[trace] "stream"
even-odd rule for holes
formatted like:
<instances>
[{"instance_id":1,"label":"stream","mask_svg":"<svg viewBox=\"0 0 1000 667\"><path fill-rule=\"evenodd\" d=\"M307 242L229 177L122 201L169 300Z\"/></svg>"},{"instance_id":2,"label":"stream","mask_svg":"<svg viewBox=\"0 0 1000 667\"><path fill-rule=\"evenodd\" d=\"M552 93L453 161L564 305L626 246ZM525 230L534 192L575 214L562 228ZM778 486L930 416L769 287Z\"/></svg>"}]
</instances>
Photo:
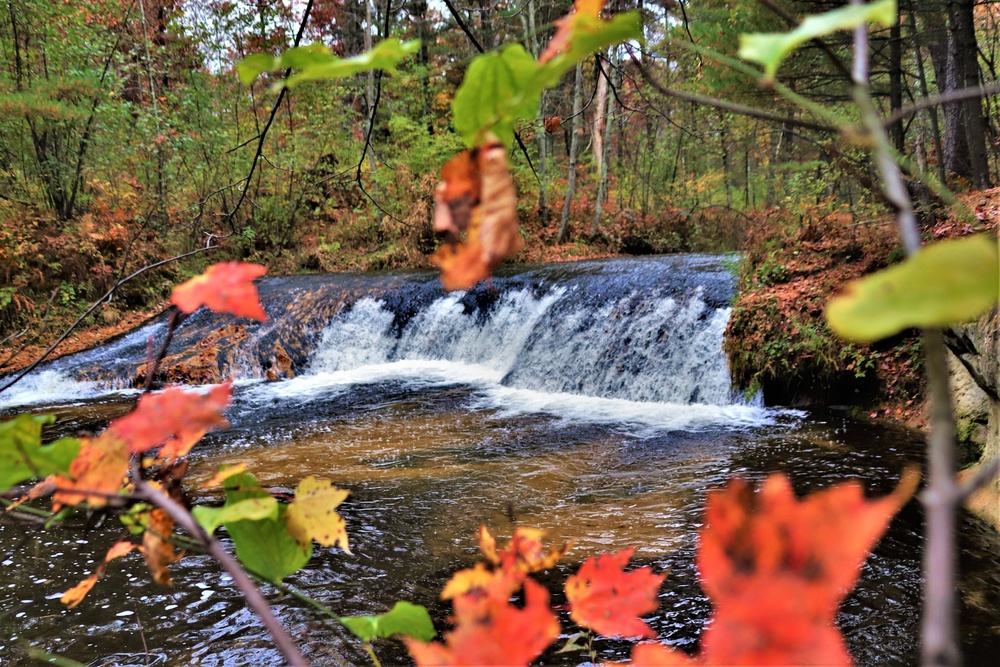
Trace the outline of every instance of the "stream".
<instances>
[{"instance_id":1,"label":"stream","mask_svg":"<svg viewBox=\"0 0 1000 667\"><path fill-rule=\"evenodd\" d=\"M230 429L208 435L191 455L193 481L209 477L221 464L243 463L266 485L290 492L306 474L326 478L353 493L342 507L354 555L317 546L310 564L286 581L343 615L380 614L402 599L427 606L440 633L450 610L437 596L453 572L476 561L475 532L484 523L504 542L516 523L548 529L552 541L575 540L575 546L545 581L562 604L556 585L587 556L634 545L635 561L669 573L649 622L662 641L693 651L711 609L699 586L694 561L706 489L722 486L734 474L757 481L780 468L800 495L854 477L873 495L890 492L905 465L923 459L920 434L855 420L838 410L805 412L765 406L760 396L748 401L732 391L721 345L735 283L726 258L702 254L506 268L488 284L447 296L430 272L266 278L259 285L269 322L247 324L219 344L218 372L235 380ZM47 530L0 516L0 664L32 664L24 657L27 644L91 665L281 665L281 659L263 628L220 568L205 555L188 556L172 567L173 587L155 586L137 554L111 564L105 577L76 609L63 608L58 595L90 573L122 531L116 520L88 529L79 517ZM837 619L857 664L908 665L918 662L922 514L911 500L875 549ZM104 346L51 362L0 396L0 419L27 411L58 417L47 437L95 432L134 405L136 372L145 360L148 337L163 337L163 317ZM961 516L961 640L967 665L990 664L1000 650L1000 537L968 515ZM293 598L265 586L269 601L314 665L371 664L358 641ZM234 321L202 311L183 323L169 351L180 359L201 340ZM383 664L411 664L400 642L379 639L374 648ZM602 660L626 660L630 643L599 639L594 643ZM541 665L585 664L586 654L547 651Z\"/></svg>"}]
</instances>

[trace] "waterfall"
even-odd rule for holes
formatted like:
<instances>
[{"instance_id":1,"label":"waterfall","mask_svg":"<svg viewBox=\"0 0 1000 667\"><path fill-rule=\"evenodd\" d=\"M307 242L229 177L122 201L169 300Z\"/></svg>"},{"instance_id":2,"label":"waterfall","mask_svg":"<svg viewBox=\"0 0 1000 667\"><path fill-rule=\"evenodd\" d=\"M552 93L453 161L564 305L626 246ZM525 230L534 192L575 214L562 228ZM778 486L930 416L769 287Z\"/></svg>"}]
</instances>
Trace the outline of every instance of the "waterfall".
<instances>
[{"instance_id":1,"label":"waterfall","mask_svg":"<svg viewBox=\"0 0 1000 667\"><path fill-rule=\"evenodd\" d=\"M635 419L678 420L689 426L702 419L759 420L762 410L734 395L722 346L734 281L720 257L689 256L595 261L511 269L469 292L444 293L430 273L269 278L260 283L261 298L271 318L264 325L244 324L231 345L221 342L216 359L221 375L254 386L248 397L308 400L323 391L327 395L358 384L387 381L430 384L455 383L478 387L478 398L497 409L581 416L599 420L601 414L635 413ZM145 359L147 338L163 335L162 320L100 348L54 361L0 396L0 408L35 403L73 400L130 390L137 369ZM181 326L170 354L184 356L202 339L233 321L203 311ZM294 379L263 382L278 347L292 358Z\"/></svg>"}]
</instances>

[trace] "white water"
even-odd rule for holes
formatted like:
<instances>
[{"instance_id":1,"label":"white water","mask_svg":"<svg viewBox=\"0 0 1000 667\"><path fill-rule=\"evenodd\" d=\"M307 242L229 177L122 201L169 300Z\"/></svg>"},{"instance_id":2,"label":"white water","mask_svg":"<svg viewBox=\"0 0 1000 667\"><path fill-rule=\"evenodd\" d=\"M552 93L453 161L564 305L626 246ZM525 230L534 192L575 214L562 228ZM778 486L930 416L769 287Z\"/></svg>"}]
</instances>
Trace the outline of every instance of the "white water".
<instances>
[{"instance_id":1,"label":"white water","mask_svg":"<svg viewBox=\"0 0 1000 667\"><path fill-rule=\"evenodd\" d=\"M391 382L410 388L461 385L471 388L473 407L497 412L498 416L545 414L570 423L619 423L644 431L754 426L770 423L776 413L763 408L759 399L748 403L733 393L722 343L730 309L707 306L699 287L682 294L652 295L649 290L621 291L610 297L591 293L591 283L579 279L539 294L527 287L510 288L487 307L479 307L460 291L430 300L406 322L393 324L398 316L381 299L362 298L333 318L321 332L307 366L296 379L272 383L261 382L259 369L237 376L238 402L262 403L328 400L357 386ZM73 379L71 362L61 361L28 377L0 396L0 407L75 401L122 391L121 386ZM90 364L140 356L147 336L162 335L162 323L129 335L117 343L83 355Z\"/></svg>"}]
</instances>

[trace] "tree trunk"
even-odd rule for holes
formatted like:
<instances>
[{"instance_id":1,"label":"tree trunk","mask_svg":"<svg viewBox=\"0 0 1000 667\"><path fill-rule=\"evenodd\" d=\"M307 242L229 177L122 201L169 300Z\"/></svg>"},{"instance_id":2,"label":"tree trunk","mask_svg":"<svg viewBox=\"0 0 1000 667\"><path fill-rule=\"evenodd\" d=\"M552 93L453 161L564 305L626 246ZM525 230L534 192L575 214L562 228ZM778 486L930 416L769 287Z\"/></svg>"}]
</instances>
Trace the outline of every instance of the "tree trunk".
<instances>
[{"instance_id":1,"label":"tree trunk","mask_svg":"<svg viewBox=\"0 0 1000 667\"><path fill-rule=\"evenodd\" d=\"M973 17L974 0L948 0L945 14L931 15L931 22L943 27L929 32L929 42L940 92L945 94L967 87L979 86L978 50ZM986 133L980 98L944 104L944 122L943 161L945 173L966 180L979 188L989 187L990 181L985 145Z\"/></svg>"},{"instance_id":2,"label":"tree trunk","mask_svg":"<svg viewBox=\"0 0 1000 667\"><path fill-rule=\"evenodd\" d=\"M538 155L538 175L539 185L538 212L542 227L548 227L550 220L547 198L548 139L544 121L545 100L546 96L545 91L541 92L538 113L536 118L535 127ZM530 46L533 55L538 58L540 52L536 27L534 0L529 0L527 9L528 19L528 33L526 41Z\"/></svg>"},{"instance_id":3,"label":"tree trunk","mask_svg":"<svg viewBox=\"0 0 1000 667\"><path fill-rule=\"evenodd\" d=\"M592 226L589 234L592 239L597 237L603 210L603 205L608 183L608 162L610 155L609 145L611 136L610 129L614 112L615 102L614 95L608 95L607 90L609 83L606 77L602 75L598 88L598 101L595 115L594 138L595 153L598 163L598 183L597 198ZM615 55L618 47L611 47L611 68L615 67ZM607 116L603 117L605 109L605 97L607 104ZM599 120L603 120L603 128L600 124Z\"/></svg>"},{"instance_id":4,"label":"tree trunk","mask_svg":"<svg viewBox=\"0 0 1000 667\"><path fill-rule=\"evenodd\" d=\"M930 97L928 87L920 36L917 24L916 13L913 0L910 0L909 23L916 59L918 80L923 98ZM943 149L938 117L938 111L936 107L930 107L927 111L930 119L932 136L935 148L939 180L943 183L947 180L943 160Z\"/></svg>"},{"instance_id":5,"label":"tree trunk","mask_svg":"<svg viewBox=\"0 0 1000 667\"><path fill-rule=\"evenodd\" d=\"M367 73L366 92L366 120L369 127L374 121L374 115L376 111L374 104L375 94L374 85L375 72L373 68ZM373 34L374 28L371 3L375 0L365 0L366 24L364 32L364 48L367 53L373 46ZM372 180L372 187L373 193L377 193L377 186L375 182L377 165L374 151L369 142L365 149L368 156L370 172Z\"/></svg>"},{"instance_id":6,"label":"tree trunk","mask_svg":"<svg viewBox=\"0 0 1000 667\"><path fill-rule=\"evenodd\" d=\"M568 238L568 225L570 208L575 189L577 158L579 143L579 134L581 126L581 114L583 81L582 64L576 65L573 100L573 118L569 156L568 182L566 195L563 208L561 223L556 242L561 244Z\"/></svg>"}]
</instances>

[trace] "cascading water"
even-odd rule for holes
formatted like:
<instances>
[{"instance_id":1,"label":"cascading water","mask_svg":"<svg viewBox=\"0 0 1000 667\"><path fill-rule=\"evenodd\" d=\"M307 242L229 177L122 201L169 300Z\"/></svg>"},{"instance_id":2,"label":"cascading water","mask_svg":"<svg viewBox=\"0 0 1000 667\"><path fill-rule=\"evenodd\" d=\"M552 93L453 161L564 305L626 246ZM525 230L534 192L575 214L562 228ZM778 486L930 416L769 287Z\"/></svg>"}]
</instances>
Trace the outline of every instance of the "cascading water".
<instances>
[{"instance_id":1,"label":"cascading water","mask_svg":"<svg viewBox=\"0 0 1000 667\"><path fill-rule=\"evenodd\" d=\"M262 281L260 292L272 319L263 325L251 325L237 343L219 352L219 375L244 383L264 379L276 345L296 351L294 378L277 387L263 386L250 391L250 397L305 397L357 384L393 380L430 383L465 383L478 387L480 400L502 409L600 421L630 419L661 428L691 428L710 423L758 423L767 418L760 407L735 398L721 344L734 283L720 258L704 256L577 263L510 273L469 292L445 294L428 274L399 277L282 278ZM0 396L0 407L49 400L78 399L135 385L137 368L145 359L147 338L163 335L164 322L158 322L102 348L57 361ZM179 354L224 325L223 317L200 313L182 326L170 354Z\"/></svg>"}]
</instances>

